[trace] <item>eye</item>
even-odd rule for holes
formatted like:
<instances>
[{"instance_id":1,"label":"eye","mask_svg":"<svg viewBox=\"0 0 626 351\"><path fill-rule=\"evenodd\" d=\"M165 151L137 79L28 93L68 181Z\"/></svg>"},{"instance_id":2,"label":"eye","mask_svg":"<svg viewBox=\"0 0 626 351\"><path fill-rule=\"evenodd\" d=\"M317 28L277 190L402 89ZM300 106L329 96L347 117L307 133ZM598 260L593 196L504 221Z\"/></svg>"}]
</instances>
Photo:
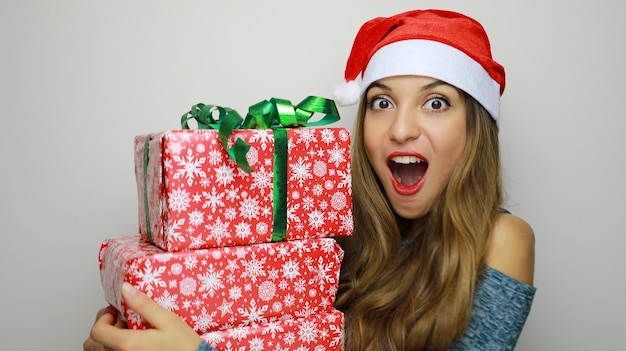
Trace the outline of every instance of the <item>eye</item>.
<instances>
[{"instance_id":1,"label":"eye","mask_svg":"<svg viewBox=\"0 0 626 351\"><path fill-rule=\"evenodd\" d=\"M423 106L426 110L441 111L446 109L451 106L447 99L441 96L437 96L435 97L429 98Z\"/></svg>"},{"instance_id":2,"label":"eye","mask_svg":"<svg viewBox=\"0 0 626 351\"><path fill-rule=\"evenodd\" d=\"M368 105L371 109L376 110L381 110L388 109L393 107L392 103L388 98L381 96L377 96L370 99Z\"/></svg>"}]
</instances>

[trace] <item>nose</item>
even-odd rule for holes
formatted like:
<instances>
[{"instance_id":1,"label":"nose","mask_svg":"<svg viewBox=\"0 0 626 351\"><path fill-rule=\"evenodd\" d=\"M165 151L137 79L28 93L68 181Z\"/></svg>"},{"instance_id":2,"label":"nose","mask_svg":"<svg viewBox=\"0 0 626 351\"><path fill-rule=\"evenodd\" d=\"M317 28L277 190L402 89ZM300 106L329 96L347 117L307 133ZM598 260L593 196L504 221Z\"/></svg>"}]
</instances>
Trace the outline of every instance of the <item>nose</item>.
<instances>
[{"instance_id":1,"label":"nose","mask_svg":"<svg viewBox=\"0 0 626 351\"><path fill-rule=\"evenodd\" d=\"M401 143L418 138L421 133L418 116L416 112L406 108L404 109L399 109L393 121L390 126L389 131L390 138L396 142Z\"/></svg>"}]
</instances>

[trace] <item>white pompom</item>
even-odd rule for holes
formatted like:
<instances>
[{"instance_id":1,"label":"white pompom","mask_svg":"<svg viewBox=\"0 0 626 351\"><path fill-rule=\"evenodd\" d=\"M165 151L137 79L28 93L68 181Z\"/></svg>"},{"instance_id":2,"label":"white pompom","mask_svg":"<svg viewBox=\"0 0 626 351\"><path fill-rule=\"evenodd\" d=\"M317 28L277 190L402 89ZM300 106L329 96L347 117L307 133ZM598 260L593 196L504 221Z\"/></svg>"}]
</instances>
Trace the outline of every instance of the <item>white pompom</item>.
<instances>
[{"instance_id":1,"label":"white pompom","mask_svg":"<svg viewBox=\"0 0 626 351\"><path fill-rule=\"evenodd\" d=\"M335 84L333 88L333 95L336 103L340 106L348 106L356 104L359 100L361 93L360 85L357 81L353 80L352 81Z\"/></svg>"}]
</instances>

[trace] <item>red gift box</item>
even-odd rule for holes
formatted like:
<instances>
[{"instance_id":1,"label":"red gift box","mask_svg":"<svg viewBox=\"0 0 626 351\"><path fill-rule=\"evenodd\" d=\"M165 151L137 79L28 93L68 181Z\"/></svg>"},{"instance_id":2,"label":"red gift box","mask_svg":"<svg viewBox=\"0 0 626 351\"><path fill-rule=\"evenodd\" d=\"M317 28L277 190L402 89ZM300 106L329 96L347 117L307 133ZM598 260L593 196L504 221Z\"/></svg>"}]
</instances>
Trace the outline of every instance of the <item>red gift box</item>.
<instances>
[{"instance_id":1,"label":"red gift box","mask_svg":"<svg viewBox=\"0 0 626 351\"><path fill-rule=\"evenodd\" d=\"M335 300L343 251L333 238L299 240L177 252L167 252L141 239L139 235L108 238L102 243L99 255L101 279L106 300L124 314L130 329L143 329L150 327L136 313L127 308L121 297L121 286L125 280L148 295L160 305L176 313L199 333L215 330L271 322L283 318L298 318L331 311Z\"/></svg>"},{"instance_id":2,"label":"red gift box","mask_svg":"<svg viewBox=\"0 0 626 351\"><path fill-rule=\"evenodd\" d=\"M337 310L331 312L288 320L280 320L273 322L261 324L254 326L236 328L206 333L201 336L208 344L220 350L254 351L261 350L312 350L320 351L343 350L344 314Z\"/></svg>"},{"instance_id":3,"label":"red gift box","mask_svg":"<svg viewBox=\"0 0 626 351\"><path fill-rule=\"evenodd\" d=\"M219 142L217 130L173 130L135 137L135 169L138 189L139 211L139 232L144 239L168 251L178 251L202 248L233 246L276 241L273 237L275 220L282 218L286 223L283 239L291 240L348 235L353 232L350 149L350 131L344 128L287 128L288 148L285 183L275 187L275 154L274 131L270 129L250 129L234 130L230 136L229 144L240 138L251 145L246 157L254 172L248 173L239 168ZM286 208L276 213L274 196L285 187Z\"/></svg>"}]
</instances>

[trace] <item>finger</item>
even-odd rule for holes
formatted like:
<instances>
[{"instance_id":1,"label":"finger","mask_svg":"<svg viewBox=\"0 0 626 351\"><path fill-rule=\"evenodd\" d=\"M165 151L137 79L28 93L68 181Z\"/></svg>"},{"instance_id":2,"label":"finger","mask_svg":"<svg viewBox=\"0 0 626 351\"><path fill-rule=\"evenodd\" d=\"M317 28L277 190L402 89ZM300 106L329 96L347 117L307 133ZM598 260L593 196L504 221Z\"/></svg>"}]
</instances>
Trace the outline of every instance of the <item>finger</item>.
<instances>
[{"instance_id":1,"label":"finger","mask_svg":"<svg viewBox=\"0 0 626 351\"><path fill-rule=\"evenodd\" d=\"M84 342L83 346L83 350L86 351L103 351L105 350L103 345L95 342L93 339L89 338Z\"/></svg>"},{"instance_id":2,"label":"finger","mask_svg":"<svg viewBox=\"0 0 626 351\"><path fill-rule=\"evenodd\" d=\"M102 317L107 315L103 322L106 323L111 323L109 321L119 319L115 323L116 327L120 323L119 318L117 318L118 314L117 310L113 306L109 305L106 307L102 308L98 311L95 319L94 324ZM84 341L83 346L83 351L105 351L105 347L101 344L93 340L91 336Z\"/></svg>"},{"instance_id":3,"label":"finger","mask_svg":"<svg viewBox=\"0 0 626 351\"><path fill-rule=\"evenodd\" d=\"M100 316L101 317L97 319L94 325L95 327L95 324L103 324L114 325L116 321L116 318L115 313L112 313L106 312Z\"/></svg>"},{"instance_id":4,"label":"finger","mask_svg":"<svg viewBox=\"0 0 626 351\"><path fill-rule=\"evenodd\" d=\"M104 310L105 313L108 313L116 317L118 316L118 310L114 307L112 305L108 305Z\"/></svg>"},{"instance_id":5,"label":"finger","mask_svg":"<svg viewBox=\"0 0 626 351\"><path fill-rule=\"evenodd\" d=\"M123 318L119 317L118 317L114 325L116 328L123 329L127 329L128 327L126 322Z\"/></svg>"},{"instance_id":6,"label":"finger","mask_svg":"<svg viewBox=\"0 0 626 351\"><path fill-rule=\"evenodd\" d=\"M105 350L104 345L108 343L104 342L109 340L118 328L113 325L116 323L115 317L109 313L104 313L94 324L91 330L89 339L85 342L91 348L84 348L87 350Z\"/></svg>"},{"instance_id":7,"label":"finger","mask_svg":"<svg viewBox=\"0 0 626 351\"><path fill-rule=\"evenodd\" d=\"M166 327L172 323L184 323L176 314L162 307L145 294L139 291L133 286L130 284L125 282L122 287L122 295L128 307L138 314L154 328L159 329Z\"/></svg>"},{"instance_id":8,"label":"finger","mask_svg":"<svg viewBox=\"0 0 626 351\"><path fill-rule=\"evenodd\" d=\"M153 330L133 330L127 329L125 323L119 319L116 322L111 314L105 313L94 325L90 334L90 338L93 342L91 350L98 351L125 350L155 350L154 335Z\"/></svg>"},{"instance_id":9,"label":"finger","mask_svg":"<svg viewBox=\"0 0 626 351\"><path fill-rule=\"evenodd\" d=\"M113 306L109 305L108 306L100 309L97 313L94 322L98 320L100 317L106 313L113 314L111 315L115 316L117 315L117 311Z\"/></svg>"}]
</instances>

